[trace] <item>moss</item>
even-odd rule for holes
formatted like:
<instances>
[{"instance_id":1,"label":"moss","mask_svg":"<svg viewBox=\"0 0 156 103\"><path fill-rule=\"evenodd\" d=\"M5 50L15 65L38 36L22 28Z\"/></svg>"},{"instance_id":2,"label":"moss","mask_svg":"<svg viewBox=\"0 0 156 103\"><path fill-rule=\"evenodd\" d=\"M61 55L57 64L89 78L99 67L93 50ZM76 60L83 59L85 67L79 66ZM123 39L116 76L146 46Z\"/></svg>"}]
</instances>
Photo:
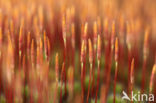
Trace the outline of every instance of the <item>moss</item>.
<instances>
[{"instance_id":1,"label":"moss","mask_svg":"<svg viewBox=\"0 0 156 103\"><path fill-rule=\"evenodd\" d=\"M30 96L29 95L29 88L27 84L24 89L26 97Z\"/></svg>"},{"instance_id":2,"label":"moss","mask_svg":"<svg viewBox=\"0 0 156 103\"><path fill-rule=\"evenodd\" d=\"M123 98L119 95L121 94L117 94L116 97L116 101L114 102L119 103L127 103L127 101L121 99ZM111 96L108 96L107 103L113 103L113 95L109 95Z\"/></svg>"},{"instance_id":3,"label":"moss","mask_svg":"<svg viewBox=\"0 0 156 103\"><path fill-rule=\"evenodd\" d=\"M89 82L89 75L86 75L85 82L85 88L88 88Z\"/></svg>"},{"instance_id":4,"label":"moss","mask_svg":"<svg viewBox=\"0 0 156 103\"><path fill-rule=\"evenodd\" d=\"M2 94L0 97L0 103L6 103L6 100L4 96Z\"/></svg>"},{"instance_id":5,"label":"moss","mask_svg":"<svg viewBox=\"0 0 156 103\"><path fill-rule=\"evenodd\" d=\"M79 82L75 82L74 85L74 90L77 94L77 92L81 92L81 84Z\"/></svg>"},{"instance_id":6,"label":"moss","mask_svg":"<svg viewBox=\"0 0 156 103\"><path fill-rule=\"evenodd\" d=\"M91 99L91 103L95 103L95 99ZM98 98L97 103L100 103L100 99L99 100Z\"/></svg>"}]
</instances>

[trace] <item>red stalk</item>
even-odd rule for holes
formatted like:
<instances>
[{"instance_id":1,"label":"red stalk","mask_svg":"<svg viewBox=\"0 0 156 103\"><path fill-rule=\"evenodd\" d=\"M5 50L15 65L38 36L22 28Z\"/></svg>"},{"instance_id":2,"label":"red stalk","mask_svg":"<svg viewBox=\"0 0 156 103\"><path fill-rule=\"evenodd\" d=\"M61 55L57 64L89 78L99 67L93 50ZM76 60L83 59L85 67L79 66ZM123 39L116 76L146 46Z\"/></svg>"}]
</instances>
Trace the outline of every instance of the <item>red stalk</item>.
<instances>
[{"instance_id":1,"label":"red stalk","mask_svg":"<svg viewBox=\"0 0 156 103\"><path fill-rule=\"evenodd\" d=\"M98 68L97 77L98 75L97 79L96 92L95 103L97 103L98 92L99 88L100 76L100 65L101 51L101 39L99 34L98 36L97 49L97 56L98 64Z\"/></svg>"},{"instance_id":2,"label":"red stalk","mask_svg":"<svg viewBox=\"0 0 156 103\"><path fill-rule=\"evenodd\" d=\"M107 73L106 86L106 95L104 96L107 96L109 89L110 81L111 75L111 71L112 59L114 47L115 35L115 21L113 21L112 26L111 39L110 38L111 41L109 47L110 45L109 49L110 47L110 51L108 59L109 63L108 61L108 73L107 71L108 75Z\"/></svg>"},{"instance_id":3,"label":"red stalk","mask_svg":"<svg viewBox=\"0 0 156 103\"><path fill-rule=\"evenodd\" d=\"M143 93L144 92L145 84L145 79L146 75L145 77L146 73L147 60L148 52L148 47L149 49L148 45L149 31L147 28L145 32L144 42L143 55L143 64L142 77L142 85L141 92Z\"/></svg>"},{"instance_id":4,"label":"red stalk","mask_svg":"<svg viewBox=\"0 0 156 103\"><path fill-rule=\"evenodd\" d=\"M31 43L31 58L32 66L36 65L35 64L35 58L34 45L34 38Z\"/></svg>"},{"instance_id":5,"label":"red stalk","mask_svg":"<svg viewBox=\"0 0 156 103\"><path fill-rule=\"evenodd\" d=\"M91 92L91 96L93 97L94 92L94 88L95 76L95 58L97 46L97 22L95 20L93 30L94 34L93 37L94 35L93 40L93 78Z\"/></svg>"},{"instance_id":6,"label":"red stalk","mask_svg":"<svg viewBox=\"0 0 156 103\"><path fill-rule=\"evenodd\" d=\"M154 64L153 67L150 79L149 90L150 93L152 93L153 89L153 85L156 72L156 64Z\"/></svg>"},{"instance_id":7,"label":"red stalk","mask_svg":"<svg viewBox=\"0 0 156 103\"><path fill-rule=\"evenodd\" d=\"M132 38L132 33L131 35L132 31L131 33L131 28L129 23L127 23L127 36L126 40L128 51L128 95L130 92L130 80L131 66L132 52L132 41L133 43Z\"/></svg>"},{"instance_id":8,"label":"red stalk","mask_svg":"<svg viewBox=\"0 0 156 103\"><path fill-rule=\"evenodd\" d=\"M67 46L66 39L66 25L65 16L63 16L62 23L62 30L63 34L64 48L64 57L63 62L64 60L64 65L67 65L66 64L66 57L67 53L66 55L67 50L66 46L67 48L66 44ZM64 74L65 82L64 80L65 84L65 99L67 97L67 93L66 80L66 69L64 69ZM65 66L63 67L66 68Z\"/></svg>"},{"instance_id":9,"label":"red stalk","mask_svg":"<svg viewBox=\"0 0 156 103\"><path fill-rule=\"evenodd\" d=\"M64 102L62 101L63 99L62 100L62 95L63 83L65 79L64 77L65 75L65 64L64 62L62 66L61 77L61 83L60 96L60 103Z\"/></svg>"},{"instance_id":10,"label":"red stalk","mask_svg":"<svg viewBox=\"0 0 156 103\"><path fill-rule=\"evenodd\" d=\"M115 103L116 99L116 83L117 79L118 67L118 56L119 52L118 43L118 38L116 38L115 45L115 71L114 84L114 91L113 98L114 96L113 103Z\"/></svg>"},{"instance_id":11,"label":"red stalk","mask_svg":"<svg viewBox=\"0 0 156 103\"><path fill-rule=\"evenodd\" d=\"M81 93L81 102L84 103L84 77L85 79L84 73L85 65L84 67L85 54L85 44L83 39L81 47L81 90L82 88Z\"/></svg>"},{"instance_id":12,"label":"red stalk","mask_svg":"<svg viewBox=\"0 0 156 103\"><path fill-rule=\"evenodd\" d=\"M56 85L54 97L54 103L56 103L57 98L58 94L57 95L58 90L58 86L59 76L59 67L58 56L58 52L55 57L55 73L56 81Z\"/></svg>"},{"instance_id":13,"label":"red stalk","mask_svg":"<svg viewBox=\"0 0 156 103\"><path fill-rule=\"evenodd\" d=\"M111 68L110 70L111 61L110 63L111 59L111 52L110 54L111 50L110 37L110 36L108 32L108 19L105 19L104 24L104 42L105 40L104 44L105 48L104 46L105 50L105 75L104 76L106 77L104 77L106 88L105 95L104 96L107 96L108 91L109 87L110 75ZM107 97L103 97L105 98Z\"/></svg>"},{"instance_id":14,"label":"red stalk","mask_svg":"<svg viewBox=\"0 0 156 103\"><path fill-rule=\"evenodd\" d=\"M2 53L2 48L1 50L2 46L2 28L0 26L0 65L2 65L2 55L1 57ZM0 93L1 91L2 82L1 77L0 78ZM0 72L2 72L1 66L0 68Z\"/></svg>"},{"instance_id":15,"label":"red stalk","mask_svg":"<svg viewBox=\"0 0 156 103\"><path fill-rule=\"evenodd\" d=\"M72 36L71 40L72 46L72 65L74 70L75 66L75 26L73 22L71 25L71 30ZM74 72L74 71L73 70L73 72Z\"/></svg>"},{"instance_id":16,"label":"red stalk","mask_svg":"<svg viewBox=\"0 0 156 103\"><path fill-rule=\"evenodd\" d=\"M149 94L152 93L154 88L153 87L154 80L156 73L156 64L154 64L153 67L150 79L149 90ZM151 103L150 101L149 103Z\"/></svg>"},{"instance_id":17,"label":"red stalk","mask_svg":"<svg viewBox=\"0 0 156 103\"><path fill-rule=\"evenodd\" d=\"M89 58L90 68L89 81L88 90L87 99L87 103L89 102L89 97L90 91L90 87L92 75L92 71L93 67L92 68L93 64L93 52L91 40L89 38L88 42L89 46Z\"/></svg>"},{"instance_id":18,"label":"red stalk","mask_svg":"<svg viewBox=\"0 0 156 103\"><path fill-rule=\"evenodd\" d=\"M133 91L134 78L134 58L133 58L131 63L131 67L130 78L130 85L131 95L131 99L133 95L132 93ZM133 101L130 102L133 103Z\"/></svg>"}]
</instances>

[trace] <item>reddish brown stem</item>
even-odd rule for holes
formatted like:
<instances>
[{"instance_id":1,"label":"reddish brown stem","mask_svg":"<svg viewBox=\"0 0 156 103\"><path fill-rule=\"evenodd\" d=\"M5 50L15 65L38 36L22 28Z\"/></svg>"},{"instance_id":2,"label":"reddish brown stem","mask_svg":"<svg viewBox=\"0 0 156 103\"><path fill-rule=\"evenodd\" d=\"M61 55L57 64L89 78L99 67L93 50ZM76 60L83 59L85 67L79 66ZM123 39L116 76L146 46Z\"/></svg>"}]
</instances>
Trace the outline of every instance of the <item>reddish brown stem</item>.
<instances>
[{"instance_id":1,"label":"reddish brown stem","mask_svg":"<svg viewBox=\"0 0 156 103\"><path fill-rule=\"evenodd\" d=\"M96 90L95 103L97 103L98 92L99 88L100 76L100 61L98 61L98 66L97 77L97 81Z\"/></svg>"},{"instance_id":2,"label":"reddish brown stem","mask_svg":"<svg viewBox=\"0 0 156 103\"><path fill-rule=\"evenodd\" d=\"M90 87L92 75L92 64L90 64L90 70L89 81L88 90L87 99L87 103L89 102L89 97L90 91Z\"/></svg>"},{"instance_id":3,"label":"reddish brown stem","mask_svg":"<svg viewBox=\"0 0 156 103\"><path fill-rule=\"evenodd\" d=\"M143 64L142 77L142 84L140 85L142 85L141 89L141 93L144 93L145 84L145 80L146 70L146 66L147 62L148 61L144 60Z\"/></svg>"},{"instance_id":4,"label":"reddish brown stem","mask_svg":"<svg viewBox=\"0 0 156 103\"><path fill-rule=\"evenodd\" d=\"M62 66L61 77L61 83L60 96L60 103L62 103L62 94L63 84L64 79L65 81L64 75L65 77L65 64L64 62Z\"/></svg>"},{"instance_id":5,"label":"reddish brown stem","mask_svg":"<svg viewBox=\"0 0 156 103\"><path fill-rule=\"evenodd\" d=\"M94 88L95 76L95 52L94 50L93 57L93 74L92 72L93 77L91 90L91 96L94 97Z\"/></svg>"},{"instance_id":6,"label":"reddish brown stem","mask_svg":"<svg viewBox=\"0 0 156 103\"><path fill-rule=\"evenodd\" d=\"M65 99L67 96L67 92L66 81L67 83L66 76L66 69L65 65L66 61L66 54L67 50L65 46L64 49L64 76L65 88Z\"/></svg>"},{"instance_id":7,"label":"reddish brown stem","mask_svg":"<svg viewBox=\"0 0 156 103\"><path fill-rule=\"evenodd\" d=\"M84 103L84 76L83 73L84 75L83 71L84 67L82 62L81 65L81 102Z\"/></svg>"},{"instance_id":8,"label":"reddish brown stem","mask_svg":"<svg viewBox=\"0 0 156 103\"><path fill-rule=\"evenodd\" d=\"M118 65L118 56L119 52L118 54L119 50L118 43L118 38L116 38L115 43L115 71L114 84L114 94L113 98L114 96L113 103L117 102L116 101L115 98L116 100L116 83L117 79Z\"/></svg>"},{"instance_id":9,"label":"reddish brown stem","mask_svg":"<svg viewBox=\"0 0 156 103\"><path fill-rule=\"evenodd\" d=\"M131 67L130 70L131 68L130 73L130 89L131 99L133 95L133 90L134 78L134 58L133 58L131 63ZM133 101L130 102L133 103Z\"/></svg>"},{"instance_id":10,"label":"reddish brown stem","mask_svg":"<svg viewBox=\"0 0 156 103\"><path fill-rule=\"evenodd\" d=\"M129 50L128 55L128 94L129 94L131 90L130 89L130 78L131 66L131 52Z\"/></svg>"},{"instance_id":11,"label":"reddish brown stem","mask_svg":"<svg viewBox=\"0 0 156 103\"><path fill-rule=\"evenodd\" d=\"M114 85L113 98L113 103L115 103L116 99L116 84L117 78L118 66L116 65L118 65L116 61L115 75L114 80Z\"/></svg>"}]
</instances>

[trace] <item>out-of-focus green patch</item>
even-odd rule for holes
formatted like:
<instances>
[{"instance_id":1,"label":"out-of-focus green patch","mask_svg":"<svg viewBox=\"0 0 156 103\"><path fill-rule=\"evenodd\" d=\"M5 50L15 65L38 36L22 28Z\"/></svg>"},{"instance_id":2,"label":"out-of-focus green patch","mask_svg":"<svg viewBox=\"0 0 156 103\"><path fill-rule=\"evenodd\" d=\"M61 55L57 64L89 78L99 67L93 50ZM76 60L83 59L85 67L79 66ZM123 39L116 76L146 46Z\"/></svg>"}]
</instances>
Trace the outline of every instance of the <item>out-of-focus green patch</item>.
<instances>
[{"instance_id":1,"label":"out-of-focus green patch","mask_svg":"<svg viewBox=\"0 0 156 103\"><path fill-rule=\"evenodd\" d=\"M79 82L75 82L74 85L74 90L77 94L77 92L81 92L81 84Z\"/></svg>"},{"instance_id":2,"label":"out-of-focus green patch","mask_svg":"<svg viewBox=\"0 0 156 103\"><path fill-rule=\"evenodd\" d=\"M65 92L65 86L63 82L62 88L61 87L61 83L59 83L58 90L59 96L61 92L61 89L62 89L62 98L64 96Z\"/></svg>"},{"instance_id":3,"label":"out-of-focus green patch","mask_svg":"<svg viewBox=\"0 0 156 103\"><path fill-rule=\"evenodd\" d=\"M91 103L95 103L95 99L91 99ZM100 99L97 99L97 103L100 103Z\"/></svg>"},{"instance_id":4,"label":"out-of-focus green patch","mask_svg":"<svg viewBox=\"0 0 156 103\"><path fill-rule=\"evenodd\" d=\"M116 94L116 98L115 103L128 103L126 101L122 100L122 97L120 95L122 94ZM113 103L113 95L109 95L107 101L107 103Z\"/></svg>"},{"instance_id":5,"label":"out-of-focus green patch","mask_svg":"<svg viewBox=\"0 0 156 103\"><path fill-rule=\"evenodd\" d=\"M35 103L37 103L39 94L38 95L38 91L36 91L36 93L35 91L33 95Z\"/></svg>"},{"instance_id":6,"label":"out-of-focus green patch","mask_svg":"<svg viewBox=\"0 0 156 103\"><path fill-rule=\"evenodd\" d=\"M25 95L28 99L29 93L29 88L27 84L24 89L23 87L23 93L25 93Z\"/></svg>"},{"instance_id":7,"label":"out-of-focus green patch","mask_svg":"<svg viewBox=\"0 0 156 103\"><path fill-rule=\"evenodd\" d=\"M80 79L79 72L81 69L80 65L79 64L80 62L79 57L80 59L79 52L77 51L75 51L75 68L74 79L76 80Z\"/></svg>"},{"instance_id":8,"label":"out-of-focus green patch","mask_svg":"<svg viewBox=\"0 0 156 103\"><path fill-rule=\"evenodd\" d=\"M101 55L101 61L100 68L101 70L104 69L105 61L105 56L103 55Z\"/></svg>"},{"instance_id":9,"label":"out-of-focus green patch","mask_svg":"<svg viewBox=\"0 0 156 103\"><path fill-rule=\"evenodd\" d=\"M43 52L43 57L45 61L47 58L47 56L45 50Z\"/></svg>"},{"instance_id":10,"label":"out-of-focus green patch","mask_svg":"<svg viewBox=\"0 0 156 103\"><path fill-rule=\"evenodd\" d=\"M112 63L111 70L114 74L115 70L115 61L113 60Z\"/></svg>"},{"instance_id":11,"label":"out-of-focus green patch","mask_svg":"<svg viewBox=\"0 0 156 103\"><path fill-rule=\"evenodd\" d=\"M136 80L135 78L137 84L141 84L142 78L142 71L140 71L136 74L138 75L135 75L135 76ZM141 70L142 70L142 69L141 68Z\"/></svg>"},{"instance_id":12,"label":"out-of-focus green patch","mask_svg":"<svg viewBox=\"0 0 156 103\"><path fill-rule=\"evenodd\" d=\"M48 76L50 81L53 81L55 78L55 74L53 70L49 70Z\"/></svg>"},{"instance_id":13,"label":"out-of-focus green patch","mask_svg":"<svg viewBox=\"0 0 156 103\"><path fill-rule=\"evenodd\" d=\"M89 75L86 75L85 82L85 88L88 88L89 82Z\"/></svg>"},{"instance_id":14,"label":"out-of-focus green patch","mask_svg":"<svg viewBox=\"0 0 156 103\"><path fill-rule=\"evenodd\" d=\"M3 94L2 96L1 94L0 99L0 103L6 103L6 100Z\"/></svg>"},{"instance_id":15,"label":"out-of-focus green patch","mask_svg":"<svg viewBox=\"0 0 156 103\"><path fill-rule=\"evenodd\" d=\"M118 94L122 93L123 88L122 84L118 83L116 85L116 93L120 93Z\"/></svg>"}]
</instances>

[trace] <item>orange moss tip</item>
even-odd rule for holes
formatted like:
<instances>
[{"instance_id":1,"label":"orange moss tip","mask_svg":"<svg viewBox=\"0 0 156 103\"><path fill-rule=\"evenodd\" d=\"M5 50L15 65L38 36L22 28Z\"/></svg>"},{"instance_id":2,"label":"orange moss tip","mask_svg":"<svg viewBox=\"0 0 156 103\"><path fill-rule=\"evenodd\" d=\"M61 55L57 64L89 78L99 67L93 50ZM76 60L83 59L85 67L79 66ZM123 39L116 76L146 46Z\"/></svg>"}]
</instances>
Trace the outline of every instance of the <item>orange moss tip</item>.
<instances>
[{"instance_id":1,"label":"orange moss tip","mask_svg":"<svg viewBox=\"0 0 156 103\"><path fill-rule=\"evenodd\" d=\"M71 28L72 38L76 37L75 36L75 24L73 23L71 24Z\"/></svg>"},{"instance_id":2,"label":"orange moss tip","mask_svg":"<svg viewBox=\"0 0 156 103\"><path fill-rule=\"evenodd\" d=\"M156 64L154 64L152 72L152 74L156 74Z\"/></svg>"},{"instance_id":3,"label":"orange moss tip","mask_svg":"<svg viewBox=\"0 0 156 103\"><path fill-rule=\"evenodd\" d=\"M27 37L27 43L28 49L30 44L31 38L31 36L30 32L28 32Z\"/></svg>"},{"instance_id":4,"label":"orange moss tip","mask_svg":"<svg viewBox=\"0 0 156 103\"><path fill-rule=\"evenodd\" d=\"M56 81L58 81L59 75L59 66L58 57L58 53L56 53L55 60L55 69L56 77Z\"/></svg>"},{"instance_id":5,"label":"orange moss tip","mask_svg":"<svg viewBox=\"0 0 156 103\"><path fill-rule=\"evenodd\" d=\"M85 61L84 60L85 48L85 43L83 39L81 46L81 62Z\"/></svg>"},{"instance_id":6,"label":"orange moss tip","mask_svg":"<svg viewBox=\"0 0 156 103\"><path fill-rule=\"evenodd\" d=\"M111 37L111 47L112 51L114 48L115 36L115 21L112 22L112 26L111 30L112 28Z\"/></svg>"},{"instance_id":7,"label":"orange moss tip","mask_svg":"<svg viewBox=\"0 0 156 103\"><path fill-rule=\"evenodd\" d=\"M39 62L41 58L40 57L40 48L41 47L37 46L37 63L39 64L41 62Z\"/></svg>"},{"instance_id":8,"label":"orange moss tip","mask_svg":"<svg viewBox=\"0 0 156 103\"><path fill-rule=\"evenodd\" d=\"M47 38L46 35L46 31L44 29L43 37L44 43L44 47L46 47Z\"/></svg>"},{"instance_id":9,"label":"orange moss tip","mask_svg":"<svg viewBox=\"0 0 156 103\"><path fill-rule=\"evenodd\" d=\"M151 76L149 90L150 88L150 92L152 92L153 88L154 76L156 73L156 64L154 64L153 67Z\"/></svg>"},{"instance_id":10,"label":"orange moss tip","mask_svg":"<svg viewBox=\"0 0 156 103\"><path fill-rule=\"evenodd\" d=\"M118 43L118 38L116 36L115 45L115 61L119 60L118 59L119 46Z\"/></svg>"},{"instance_id":11,"label":"orange moss tip","mask_svg":"<svg viewBox=\"0 0 156 103\"><path fill-rule=\"evenodd\" d=\"M97 25L97 21L94 21L93 28L93 38L94 42L93 40L94 51L96 51L97 47L97 43L96 45L97 41L97 31L98 33L97 27L98 29Z\"/></svg>"},{"instance_id":12,"label":"orange moss tip","mask_svg":"<svg viewBox=\"0 0 156 103\"><path fill-rule=\"evenodd\" d=\"M20 29L19 34L19 38L20 42L21 42L23 35L23 30L24 26L23 28L24 24L24 19L21 19Z\"/></svg>"},{"instance_id":13,"label":"orange moss tip","mask_svg":"<svg viewBox=\"0 0 156 103\"><path fill-rule=\"evenodd\" d=\"M126 43L129 51L131 49L132 45L131 46L132 40L131 32L132 34L131 30L131 26L129 22L127 22L127 27L126 25L127 29L127 32Z\"/></svg>"},{"instance_id":14,"label":"orange moss tip","mask_svg":"<svg viewBox=\"0 0 156 103\"><path fill-rule=\"evenodd\" d=\"M9 45L13 46L10 34L9 30L7 36L8 41L8 45Z\"/></svg>"},{"instance_id":15,"label":"orange moss tip","mask_svg":"<svg viewBox=\"0 0 156 103\"><path fill-rule=\"evenodd\" d=\"M98 60L100 60L101 52L101 39L100 35L98 35L97 46L97 56Z\"/></svg>"},{"instance_id":16,"label":"orange moss tip","mask_svg":"<svg viewBox=\"0 0 156 103\"><path fill-rule=\"evenodd\" d=\"M115 32L115 21L113 21L112 24L112 33L114 36Z\"/></svg>"},{"instance_id":17,"label":"orange moss tip","mask_svg":"<svg viewBox=\"0 0 156 103\"><path fill-rule=\"evenodd\" d=\"M90 39L88 39L89 51L89 62L92 63L93 61L93 54L92 43Z\"/></svg>"},{"instance_id":18,"label":"orange moss tip","mask_svg":"<svg viewBox=\"0 0 156 103\"><path fill-rule=\"evenodd\" d=\"M34 39L32 39L31 45L31 49L34 49Z\"/></svg>"},{"instance_id":19,"label":"orange moss tip","mask_svg":"<svg viewBox=\"0 0 156 103\"><path fill-rule=\"evenodd\" d=\"M104 19L104 30L108 30L108 19L106 19L108 18Z\"/></svg>"},{"instance_id":20,"label":"orange moss tip","mask_svg":"<svg viewBox=\"0 0 156 103\"><path fill-rule=\"evenodd\" d=\"M63 15L62 20L62 31L63 35L62 33L64 44L65 48L66 46L66 20L65 15Z\"/></svg>"},{"instance_id":21,"label":"orange moss tip","mask_svg":"<svg viewBox=\"0 0 156 103\"><path fill-rule=\"evenodd\" d=\"M48 37L47 39L47 48L49 54L50 52L50 41Z\"/></svg>"},{"instance_id":22,"label":"orange moss tip","mask_svg":"<svg viewBox=\"0 0 156 103\"><path fill-rule=\"evenodd\" d=\"M43 51L43 42L41 38L40 37L39 49L42 54Z\"/></svg>"},{"instance_id":23,"label":"orange moss tip","mask_svg":"<svg viewBox=\"0 0 156 103\"><path fill-rule=\"evenodd\" d=\"M145 32L144 41L144 46L146 46L148 42L149 38L149 31L150 33L149 28L146 28Z\"/></svg>"},{"instance_id":24,"label":"orange moss tip","mask_svg":"<svg viewBox=\"0 0 156 103\"><path fill-rule=\"evenodd\" d=\"M143 57L145 61L147 59L148 51L148 46L149 34L149 28L146 28L144 38L144 42L143 55L145 57Z\"/></svg>"},{"instance_id":25,"label":"orange moss tip","mask_svg":"<svg viewBox=\"0 0 156 103\"><path fill-rule=\"evenodd\" d=\"M58 61L58 54L57 52L55 58L55 62L56 68L57 68L59 64Z\"/></svg>"},{"instance_id":26,"label":"orange moss tip","mask_svg":"<svg viewBox=\"0 0 156 103\"><path fill-rule=\"evenodd\" d=\"M94 37L98 36L97 35L97 22L95 21L93 25L93 27Z\"/></svg>"},{"instance_id":27,"label":"orange moss tip","mask_svg":"<svg viewBox=\"0 0 156 103\"><path fill-rule=\"evenodd\" d=\"M73 5L70 10L71 12L71 16L74 16L75 14L75 9Z\"/></svg>"},{"instance_id":28,"label":"orange moss tip","mask_svg":"<svg viewBox=\"0 0 156 103\"><path fill-rule=\"evenodd\" d=\"M33 58L34 54L34 39L32 39L31 46L31 59L33 63L34 61L34 56Z\"/></svg>"},{"instance_id":29,"label":"orange moss tip","mask_svg":"<svg viewBox=\"0 0 156 103\"><path fill-rule=\"evenodd\" d=\"M73 23L72 22L71 27L72 39L72 47L75 48L75 24Z\"/></svg>"},{"instance_id":30,"label":"orange moss tip","mask_svg":"<svg viewBox=\"0 0 156 103\"><path fill-rule=\"evenodd\" d=\"M8 49L9 53L13 53L13 47L10 35L8 35Z\"/></svg>"},{"instance_id":31,"label":"orange moss tip","mask_svg":"<svg viewBox=\"0 0 156 103\"><path fill-rule=\"evenodd\" d=\"M62 27L65 27L66 23L66 19L64 14L62 17Z\"/></svg>"},{"instance_id":32,"label":"orange moss tip","mask_svg":"<svg viewBox=\"0 0 156 103\"><path fill-rule=\"evenodd\" d=\"M133 57L131 64L131 71L130 76L132 85L134 82L134 59Z\"/></svg>"},{"instance_id":33,"label":"orange moss tip","mask_svg":"<svg viewBox=\"0 0 156 103\"><path fill-rule=\"evenodd\" d=\"M155 65L156 63L156 52L155 54Z\"/></svg>"},{"instance_id":34,"label":"orange moss tip","mask_svg":"<svg viewBox=\"0 0 156 103\"><path fill-rule=\"evenodd\" d=\"M0 43L2 42L2 28L0 27ZM0 45L1 45L1 44Z\"/></svg>"},{"instance_id":35,"label":"orange moss tip","mask_svg":"<svg viewBox=\"0 0 156 103\"><path fill-rule=\"evenodd\" d=\"M42 26L43 23L43 7L41 6L39 6L38 13L39 21Z\"/></svg>"},{"instance_id":36,"label":"orange moss tip","mask_svg":"<svg viewBox=\"0 0 156 103\"><path fill-rule=\"evenodd\" d=\"M86 22L84 26L84 37L88 36L87 35L88 27L88 23Z\"/></svg>"},{"instance_id":37,"label":"orange moss tip","mask_svg":"<svg viewBox=\"0 0 156 103\"><path fill-rule=\"evenodd\" d=\"M37 59L38 63L42 63L43 57L43 43L41 37L39 43L37 46Z\"/></svg>"}]
</instances>

